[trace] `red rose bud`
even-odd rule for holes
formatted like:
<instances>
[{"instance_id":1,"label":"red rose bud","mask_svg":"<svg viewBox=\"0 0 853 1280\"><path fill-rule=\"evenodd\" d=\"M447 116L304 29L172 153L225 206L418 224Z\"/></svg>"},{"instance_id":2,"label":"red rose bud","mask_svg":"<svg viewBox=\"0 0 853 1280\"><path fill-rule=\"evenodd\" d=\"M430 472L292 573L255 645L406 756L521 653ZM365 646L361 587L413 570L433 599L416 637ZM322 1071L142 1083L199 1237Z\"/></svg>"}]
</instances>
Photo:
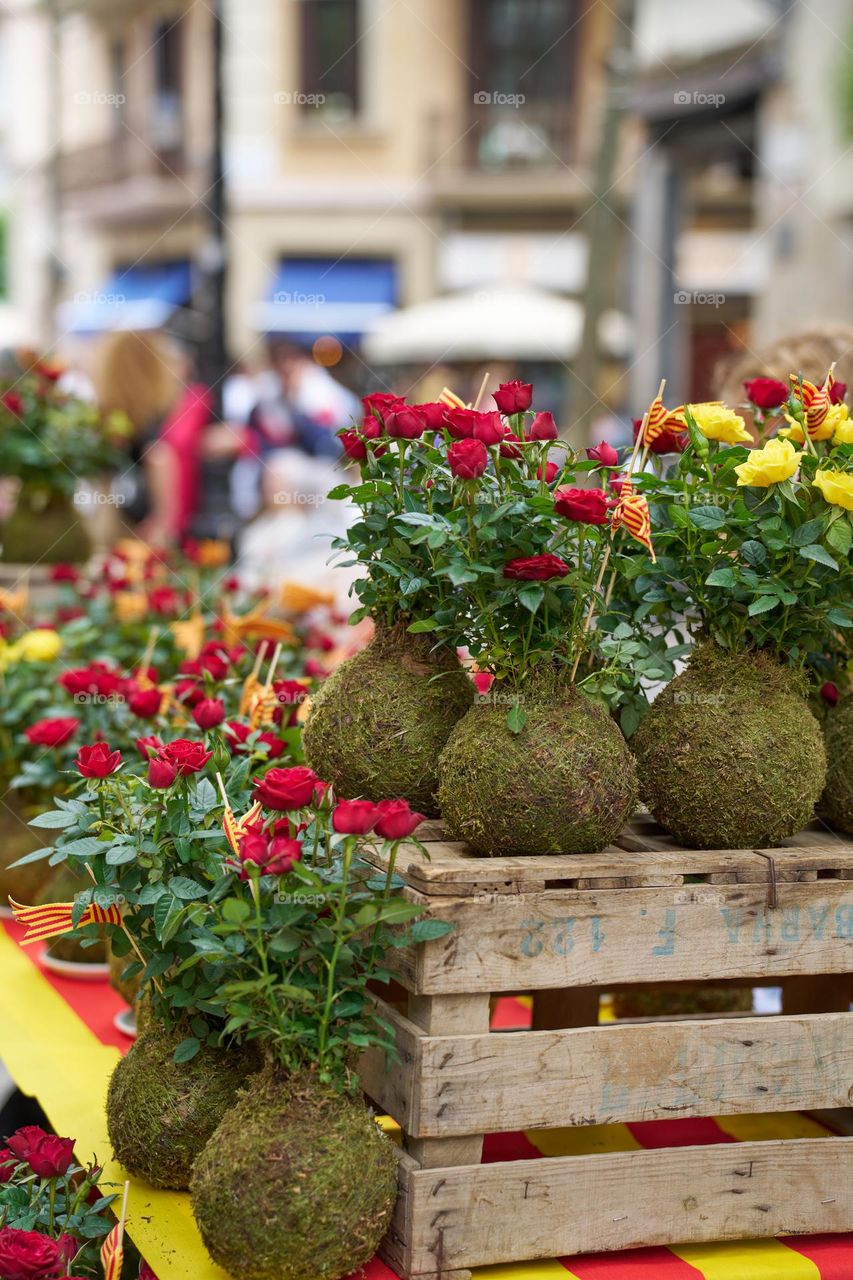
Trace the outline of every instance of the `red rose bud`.
<instances>
[{"instance_id":1,"label":"red rose bud","mask_svg":"<svg viewBox=\"0 0 853 1280\"><path fill-rule=\"evenodd\" d=\"M17 1162L17 1159L9 1148L0 1148L0 1185L8 1183L12 1176Z\"/></svg>"},{"instance_id":2,"label":"red rose bud","mask_svg":"<svg viewBox=\"0 0 853 1280\"><path fill-rule=\"evenodd\" d=\"M315 785L313 796L314 804L319 807L323 805L326 797L331 791L331 785L327 782L318 780Z\"/></svg>"},{"instance_id":3,"label":"red rose bud","mask_svg":"<svg viewBox=\"0 0 853 1280\"><path fill-rule=\"evenodd\" d=\"M177 592L168 587L159 587L150 591L147 598L149 607L151 611L161 616L169 616L178 612L181 603Z\"/></svg>"},{"instance_id":4,"label":"red rose bud","mask_svg":"<svg viewBox=\"0 0 853 1280\"><path fill-rule=\"evenodd\" d=\"M141 718L155 718L159 712L162 700L161 692L155 687L151 688L136 689L129 695L127 701L130 711L135 715Z\"/></svg>"},{"instance_id":5,"label":"red rose bud","mask_svg":"<svg viewBox=\"0 0 853 1280\"><path fill-rule=\"evenodd\" d=\"M182 704L191 708L204 699L204 691L192 678L175 681L173 692L176 700Z\"/></svg>"},{"instance_id":6,"label":"red rose bud","mask_svg":"<svg viewBox=\"0 0 853 1280\"><path fill-rule=\"evenodd\" d=\"M228 663L221 650L216 651L209 651L203 654L200 659L201 670L211 676L213 680L218 681L224 680L228 673Z\"/></svg>"},{"instance_id":7,"label":"red rose bud","mask_svg":"<svg viewBox=\"0 0 853 1280\"><path fill-rule=\"evenodd\" d=\"M529 409L532 401L533 389L532 384L523 383L520 379L516 379L500 384L498 391L492 394L499 411L504 414L511 415L523 412Z\"/></svg>"},{"instance_id":8,"label":"red rose bud","mask_svg":"<svg viewBox=\"0 0 853 1280\"><path fill-rule=\"evenodd\" d=\"M315 772L303 765L289 768L276 767L268 770L266 774L255 782L255 798L267 808L280 811L298 810L312 803L315 785L319 780Z\"/></svg>"},{"instance_id":9,"label":"red rose bud","mask_svg":"<svg viewBox=\"0 0 853 1280\"><path fill-rule=\"evenodd\" d=\"M473 419L476 411L466 408L460 408L456 407L447 409L445 415L445 424L450 434L455 440L473 439Z\"/></svg>"},{"instance_id":10,"label":"red rose bud","mask_svg":"<svg viewBox=\"0 0 853 1280\"><path fill-rule=\"evenodd\" d=\"M440 430L444 427L445 423L446 406L441 402L436 401L434 402L427 402L414 406L424 417L427 430L436 431Z\"/></svg>"},{"instance_id":11,"label":"red rose bud","mask_svg":"<svg viewBox=\"0 0 853 1280\"><path fill-rule=\"evenodd\" d=\"M367 449L360 435L353 429L345 429L338 432L338 436L345 456L351 460L359 462L366 460L367 456Z\"/></svg>"},{"instance_id":12,"label":"red rose bud","mask_svg":"<svg viewBox=\"0 0 853 1280\"><path fill-rule=\"evenodd\" d=\"M499 452L501 457L517 460L523 456L519 437L507 428L500 446Z\"/></svg>"},{"instance_id":13,"label":"red rose bud","mask_svg":"<svg viewBox=\"0 0 853 1280\"><path fill-rule=\"evenodd\" d=\"M160 738L154 735L150 735L136 738L136 746L143 760L147 760L156 755L162 750L163 744Z\"/></svg>"},{"instance_id":14,"label":"red rose bud","mask_svg":"<svg viewBox=\"0 0 853 1280\"><path fill-rule=\"evenodd\" d=\"M161 754L161 758L176 766L178 773L182 776L188 776L201 770L211 758L212 752L205 749L203 743L182 739L178 739L164 746Z\"/></svg>"},{"instance_id":15,"label":"red rose bud","mask_svg":"<svg viewBox=\"0 0 853 1280\"><path fill-rule=\"evenodd\" d=\"M837 705L839 698L839 691L837 686L834 682L828 681L823 683L820 689L820 695L826 704L832 707Z\"/></svg>"},{"instance_id":16,"label":"red rose bud","mask_svg":"<svg viewBox=\"0 0 853 1280\"><path fill-rule=\"evenodd\" d=\"M412 811L407 801L402 799L380 801L377 807L379 815L374 827L377 834L386 840L393 841L408 838L425 819L425 815Z\"/></svg>"},{"instance_id":17,"label":"red rose bud","mask_svg":"<svg viewBox=\"0 0 853 1280\"><path fill-rule=\"evenodd\" d=\"M484 696L489 693L494 682L495 678L493 674L486 672L474 672L471 677L477 691L480 696Z\"/></svg>"},{"instance_id":18,"label":"red rose bud","mask_svg":"<svg viewBox=\"0 0 853 1280\"><path fill-rule=\"evenodd\" d=\"M34 1125L29 1125L20 1129L7 1140L7 1147L18 1160L26 1162L37 1176L44 1178L51 1178L63 1176L71 1165L73 1158L74 1139L57 1137Z\"/></svg>"},{"instance_id":19,"label":"red rose bud","mask_svg":"<svg viewBox=\"0 0 853 1280\"><path fill-rule=\"evenodd\" d=\"M379 807L372 802L360 800L349 801L345 800L338 802L332 813L332 823L334 830L340 834L366 835L370 832L379 816Z\"/></svg>"},{"instance_id":20,"label":"red rose bud","mask_svg":"<svg viewBox=\"0 0 853 1280\"><path fill-rule=\"evenodd\" d=\"M253 864L260 869L264 868L267 861L268 851L268 840L261 832L249 831L239 841L238 847L240 860L243 865L240 875L240 879L248 879L248 873L246 864Z\"/></svg>"},{"instance_id":21,"label":"red rose bud","mask_svg":"<svg viewBox=\"0 0 853 1280\"><path fill-rule=\"evenodd\" d=\"M367 415L378 415L383 418L387 412L405 403L403 398L392 393L372 393L362 398L362 404Z\"/></svg>"},{"instance_id":22,"label":"red rose bud","mask_svg":"<svg viewBox=\"0 0 853 1280\"><path fill-rule=\"evenodd\" d=\"M527 439L540 441L557 439L559 433L553 415L548 412L541 412L536 414L527 433Z\"/></svg>"},{"instance_id":23,"label":"red rose bud","mask_svg":"<svg viewBox=\"0 0 853 1280\"><path fill-rule=\"evenodd\" d=\"M61 746L71 739L80 726L80 720L74 717L62 717L51 719L43 719L36 722L25 730L25 736L31 744L54 748Z\"/></svg>"},{"instance_id":24,"label":"red rose bud","mask_svg":"<svg viewBox=\"0 0 853 1280\"><path fill-rule=\"evenodd\" d=\"M747 397L752 404L761 409L766 410L776 408L786 402L789 396L789 388L784 382L768 377L756 377L743 383Z\"/></svg>"},{"instance_id":25,"label":"red rose bud","mask_svg":"<svg viewBox=\"0 0 853 1280\"><path fill-rule=\"evenodd\" d=\"M448 464L453 475L458 478L466 480L475 479L482 475L488 467L488 452L482 441L471 439L462 439L449 446L447 454Z\"/></svg>"},{"instance_id":26,"label":"red rose bud","mask_svg":"<svg viewBox=\"0 0 853 1280\"><path fill-rule=\"evenodd\" d=\"M546 581L557 577L561 577L570 572L570 566L558 556L548 553L539 555L511 559L504 565L503 574L505 578L521 581Z\"/></svg>"},{"instance_id":27,"label":"red rose bud","mask_svg":"<svg viewBox=\"0 0 853 1280\"><path fill-rule=\"evenodd\" d=\"M422 436L426 428L426 417L416 408L402 404L391 411L385 416L385 427L386 433L390 438L405 439L416 439Z\"/></svg>"},{"instance_id":28,"label":"red rose bud","mask_svg":"<svg viewBox=\"0 0 853 1280\"><path fill-rule=\"evenodd\" d=\"M258 745L263 744L267 745L267 758L271 760L278 758L283 752L286 744L275 734L269 731L265 731L258 735L257 741Z\"/></svg>"},{"instance_id":29,"label":"red rose bud","mask_svg":"<svg viewBox=\"0 0 853 1280\"><path fill-rule=\"evenodd\" d=\"M556 463L549 461L545 465L544 476L546 484L551 484L558 474L560 469ZM542 480L543 476L543 470L540 465L536 471L537 479Z\"/></svg>"},{"instance_id":30,"label":"red rose bud","mask_svg":"<svg viewBox=\"0 0 853 1280\"><path fill-rule=\"evenodd\" d=\"M77 769L82 776L90 778L104 778L115 772L121 763L122 758L119 749L111 752L107 742L98 742L92 745L80 747L75 762Z\"/></svg>"},{"instance_id":31,"label":"red rose bud","mask_svg":"<svg viewBox=\"0 0 853 1280\"><path fill-rule=\"evenodd\" d=\"M594 448L587 449L588 459L599 462L603 467L613 468L619 466L619 457L617 451L607 442L602 442Z\"/></svg>"},{"instance_id":32,"label":"red rose bud","mask_svg":"<svg viewBox=\"0 0 853 1280\"><path fill-rule=\"evenodd\" d=\"M24 412L24 403L22 397L16 392L11 390L4 393L0 399L4 407L11 413L16 416L22 416Z\"/></svg>"},{"instance_id":33,"label":"red rose bud","mask_svg":"<svg viewBox=\"0 0 853 1280\"><path fill-rule=\"evenodd\" d=\"M457 440L470 439L480 440L487 445L495 445L505 438L506 428L498 412L482 412L465 408L448 410L446 420L450 434Z\"/></svg>"},{"instance_id":34,"label":"red rose bud","mask_svg":"<svg viewBox=\"0 0 853 1280\"><path fill-rule=\"evenodd\" d=\"M686 430L678 431L666 428L649 444L650 452L659 455L684 452L689 437ZM642 419L632 419L633 427L633 441L637 440L642 423Z\"/></svg>"},{"instance_id":35,"label":"red rose bud","mask_svg":"<svg viewBox=\"0 0 853 1280\"><path fill-rule=\"evenodd\" d=\"M268 859L265 869L266 874L279 875L286 874L291 871L295 863L302 859L302 846L299 840L287 837L277 836L270 842L268 850Z\"/></svg>"},{"instance_id":36,"label":"red rose bud","mask_svg":"<svg viewBox=\"0 0 853 1280\"><path fill-rule=\"evenodd\" d=\"M49 573L49 580L53 582L68 582L75 583L79 580L80 574L78 569L73 565L66 563L60 563L51 566Z\"/></svg>"},{"instance_id":37,"label":"red rose bud","mask_svg":"<svg viewBox=\"0 0 853 1280\"><path fill-rule=\"evenodd\" d=\"M225 717L225 706L221 699L206 698L199 702L193 710L193 717L195 721L202 730L209 730L221 724Z\"/></svg>"},{"instance_id":38,"label":"red rose bud","mask_svg":"<svg viewBox=\"0 0 853 1280\"><path fill-rule=\"evenodd\" d=\"M554 492L555 510L558 514L572 521L596 525L604 525L608 519L608 501L602 490L561 487Z\"/></svg>"},{"instance_id":39,"label":"red rose bud","mask_svg":"<svg viewBox=\"0 0 853 1280\"><path fill-rule=\"evenodd\" d=\"M178 775L178 767L173 763L161 756L149 760L147 779L150 786L156 789L163 789L172 786Z\"/></svg>"},{"instance_id":40,"label":"red rose bud","mask_svg":"<svg viewBox=\"0 0 853 1280\"><path fill-rule=\"evenodd\" d=\"M249 726L238 721L227 721L224 727L224 732L232 753L242 753L244 745L251 732Z\"/></svg>"}]
</instances>

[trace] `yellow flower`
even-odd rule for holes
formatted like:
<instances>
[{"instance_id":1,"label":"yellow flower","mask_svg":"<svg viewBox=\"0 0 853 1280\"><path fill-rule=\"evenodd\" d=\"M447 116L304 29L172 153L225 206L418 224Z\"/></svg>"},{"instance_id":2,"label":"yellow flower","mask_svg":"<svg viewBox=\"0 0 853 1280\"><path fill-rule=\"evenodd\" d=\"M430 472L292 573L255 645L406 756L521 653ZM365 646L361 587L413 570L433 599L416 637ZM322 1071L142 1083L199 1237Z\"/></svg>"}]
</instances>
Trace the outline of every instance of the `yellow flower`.
<instances>
[{"instance_id":1,"label":"yellow flower","mask_svg":"<svg viewBox=\"0 0 853 1280\"><path fill-rule=\"evenodd\" d=\"M13 646L16 652L16 656L22 660L32 662L50 662L56 659L61 651L63 646L62 638L56 631L48 628L38 628L23 634Z\"/></svg>"},{"instance_id":2,"label":"yellow flower","mask_svg":"<svg viewBox=\"0 0 853 1280\"><path fill-rule=\"evenodd\" d=\"M800 445L804 444L805 438L803 428L793 417L786 413L785 416L790 425L785 428L780 428L777 434L780 438L786 439Z\"/></svg>"},{"instance_id":3,"label":"yellow flower","mask_svg":"<svg viewBox=\"0 0 853 1280\"><path fill-rule=\"evenodd\" d=\"M825 418L815 430L810 433L810 438L815 441L821 441L829 439L833 434L839 422L847 416L847 406L842 403L831 407ZM791 440L798 444L802 444L804 440L803 428L799 422L786 411L784 415L790 427L780 429L777 435Z\"/></svg>"},{"instance_id":4,"label":"yellow flower","mask_svg":"<svg viewBox=\"0 0 853 1280\"><path fill-rule=\"evenodd\" d=\"M752 437L745 427L744 419L721 402L707 402L685 406L691 413L699 430L706 438L730 444L741 443L753 443Z\"/></svg>"},{"instance_id":5,"label":"yellow flower","mask_svg":"<svg viewBox=\"0 0 853 1280\"><path fill-rule=\"evenodd\" d=\"M816 472L813 483L819 488L826 502L853 512L853 474L829 469L823 469Z\"/></svg>"},{"instance_id":6,"label":"yellow flower","mask_svg":"<svg viewBox=\"0 0 853 1280\"><path fill-rule=\"evenodd\" d=\"M749 458L735 468L739 486L766 487L789 479L797 470L803 453L796 451L790 441L773 438L762 448L751 451Z\"/></svg>"},{"instance_id":7,"label":"yellow flower","mask_svg":"<svg viewBox=\"0 0 853 1280\"><path fill-rule=\"evenodd\" d=\"M844 402L834 407L832 412L836 414L834 426L833 445L847 444L853 444L853 420L850 419L848 407Z\"/></svg>"}]
</instances>

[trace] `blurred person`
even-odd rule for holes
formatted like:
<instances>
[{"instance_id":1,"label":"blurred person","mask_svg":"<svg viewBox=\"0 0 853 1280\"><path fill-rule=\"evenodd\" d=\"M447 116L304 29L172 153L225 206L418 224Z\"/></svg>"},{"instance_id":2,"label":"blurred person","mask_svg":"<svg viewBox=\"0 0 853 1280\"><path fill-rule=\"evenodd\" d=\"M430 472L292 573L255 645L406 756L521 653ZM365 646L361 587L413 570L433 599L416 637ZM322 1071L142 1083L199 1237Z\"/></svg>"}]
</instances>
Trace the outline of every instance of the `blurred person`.
<instances>
[{"instance_id":1,"label":"blurred person","mask_svg":"<svg viewBox=\"0 0 853 1280\"><path fill-rule=\"evenodd\" d=\"M123 411L133 425L129 466L116 482L121 521L133 525L138 536L155 545L179 543L188 532L200 505L200 469L205 451L215 457L222 443L214 434L205 439L212 415L212 393L202 384L191 380L190 362L177 346L159 332L120 331L104 336L96 354L93 381L97 400L102 412ZM227 447L234 451L238 444L228 440Z\"/></svg>"}]
</instances>

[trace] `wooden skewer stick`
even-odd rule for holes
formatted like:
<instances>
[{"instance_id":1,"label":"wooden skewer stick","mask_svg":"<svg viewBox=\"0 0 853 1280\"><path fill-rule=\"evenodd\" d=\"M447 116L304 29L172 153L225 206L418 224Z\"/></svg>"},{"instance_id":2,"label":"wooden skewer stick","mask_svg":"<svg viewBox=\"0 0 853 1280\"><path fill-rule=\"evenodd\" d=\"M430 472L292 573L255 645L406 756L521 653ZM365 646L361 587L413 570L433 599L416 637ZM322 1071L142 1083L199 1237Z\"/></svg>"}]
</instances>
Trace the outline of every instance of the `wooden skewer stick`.
<instances>
[{"instance_id":1,"label":"wooden skewer stick","mask_svg":"<svg viewBox=\"0 0 853 1280\"><path fill-rule=\"evenodd\" d=\"M121 928L128 940L137 958L144 968L148 965L144 956L140 950L133 936L130 932L122 919L121 924ZM98 883L91 865L87 861L84 865L93 882L97 886ZM162 994L162 988L156 977L151 979L158 991Z\"/></svg>"},{"instance_id":2,"label":"wooden skewer stick","mask_svg":"<svg viewBox=\"0 0 853 1280\"><path fill-rule=\"evenodd\" d=\"M159 628L153 625L150 630L145 649L143 653L140 665L140 669L143 675L145 675L150 665L156 643L159 636Z\"/></svg>"},{"instance_id":3,"label":"wooden skewer stick","mask_svg":"<svg viewBox=\"0 0 853 1280\"><path fill-rule=\"evenodd\" d=\"M641 448L645 445L645 434L650 410L652 406L650 405L643 418L640 430L637 437L629 464L627 474L629 478L634 472L636 460ZM658 400L662 400L663 395L666 383L666 379L661 379L656 395L652 401L652 405ZM641 470L647 456L648 449L646 446L646 453L641 464Z\"/></svg>"},{"instance_id":4,"label":"wooden skewer stick","mask_svg":"<svg viewBox=\"0 0 853 1280\"><path fill-rule=\"evenodd\" d=\"M486 390L487 385L491 375L488 370L484 375L478 394L472 406L473 410L478 410Z\"/></svg>"},{"instance_id":5,"label":"wooden skewer stick","mask_svg":"<svg viewBox=\"0 0 853 1280\"><path fill-rule=\"evenodd\" d=\"M276 645L267 675L263 690L264 695L268 694L272 686L274 674L280 658L282 650L282 646L279 641Z\"/></svg>"},{"instance_id":6,"label":"wooden skewer stick","mask_svg":"<svg viewBox=\"0 0 853 1280\"><path fill-rule=\"evenodd\" d=\"M230 807L221 773L218 770L215 775L223 803L226 809Z\"/></svg>"},{"instance_id":7,"label":"wooden skewer stick","mask_svg":"<svg viewBox=\"0 0 853 1280\"><path fill-rule=\"evenodd\" d=\"M124 1189L121 1212L119 1220L119 1246L123 1243L124 1232L126 1223L130 1181L126 1180L124 1185Z\"/></svg>"},{"instance_id":8,"label":"wooden skewer stick","mask_svg":"<svg viewBox=\"0 0 853 1280\"><path fill-rule=\"evenodd\" d=\"M604 575L612 553L612 539L605 552L594 588L581 633L581 642L586 636L593 620L595 605L595 598L600 590ZM583 651L579 643L570 675L570 683L573 683Z\"/></svg>"}]
</instances>

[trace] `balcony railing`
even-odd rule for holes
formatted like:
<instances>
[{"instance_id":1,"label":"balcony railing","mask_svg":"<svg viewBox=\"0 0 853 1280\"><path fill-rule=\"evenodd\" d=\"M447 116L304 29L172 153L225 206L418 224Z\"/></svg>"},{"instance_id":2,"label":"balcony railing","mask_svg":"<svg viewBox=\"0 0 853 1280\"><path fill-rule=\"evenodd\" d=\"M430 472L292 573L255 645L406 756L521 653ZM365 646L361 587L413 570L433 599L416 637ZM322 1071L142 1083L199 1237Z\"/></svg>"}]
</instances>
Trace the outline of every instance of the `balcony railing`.
<instances>
[{"instance_id":1,"label":"balcony railing","mask_svg":"<svg viewBox=\"0 0 853 1280\"><path fill-rule=\"evenodd\" d=\"M131 178L146 177L168 178L171 174L183 182L187 177L185 161L180 148L157 151L149 148L126 134L122 133L96 143L63 152L60 159L60 182L62 191L69 193L118 184Z\"/></svg>"},{"instance_id":2,"label":"balcony railing","mask_svg":"<svg viewBox=\"0 0 853 1280\"><path fill-rule=\"evenodd\" d=\"M427 162L444 170L452 169L498 174L514 171L557 170L571 162L575 151L575 117L569 102L528 102L521 95L486 93L474 96L467 115L443 116L436 118L431 132L431 154Z\"/></svg>"}]
</instances>

